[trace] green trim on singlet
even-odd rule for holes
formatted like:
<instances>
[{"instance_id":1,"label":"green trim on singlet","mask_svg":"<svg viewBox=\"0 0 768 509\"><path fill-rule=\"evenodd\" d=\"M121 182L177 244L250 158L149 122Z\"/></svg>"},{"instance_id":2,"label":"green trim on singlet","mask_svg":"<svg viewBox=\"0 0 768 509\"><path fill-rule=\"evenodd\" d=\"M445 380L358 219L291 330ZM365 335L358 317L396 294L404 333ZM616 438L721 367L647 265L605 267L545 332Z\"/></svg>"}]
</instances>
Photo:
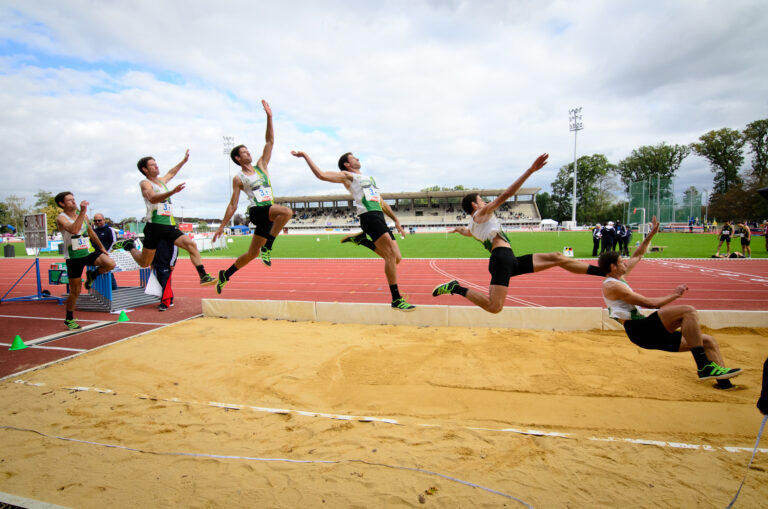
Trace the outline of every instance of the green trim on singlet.
<instances>
[{"instance_id":1,"label":"green trim on singlet","mask_svg":"<svg viewBox=\"0 0 768 509\"><path fill-rule=\"evenodd\" d=\"M160 203L165 203L172 204L171 198L169 197L162 202L155 204L153 204L155 208L152 209L151 223L157 224L170 225L174 226L177 224L174 217L172 212L170 216L164 216L157 213L157 207ZM167 193L169 191L166 185L163 181L159 181Z\"/></svg>"},{"instance_id":2,"label":"green trim on singlet","mask_svg":"<svg viewBox=\"0 0 768 509\"><path fill-rule=\"evenodd\" d=\"M493 239L489 240L486 240L481 242L484 247L487 251L492 252ZM496 235L500 237L504 240L509 244L511 245L510 241L506 234L503 230L500 230Z\"/></svg>"},{"instance_id":3,"label":"green trim on singlet","mask_svg":"<svg viewBox=\"0 0 768 509\"><path fill-rule=\"evenodd\" d=\"M630 312L630 320L636 320L648 318L646 316L640 313L636 306L634 306ZM626 286L631 289L626 281L622 278L617 280L622 283ZM609 308L608 306L609 316L612 314L610 306Z\"/></svg>"},{"instance_id":4,"label":"green trim on singlet","mask_svg":"<svg viewBox=\"0 0 768 509\"><path fill-rule=\"evenodd\" d=\"M380 201L370 201L366 199L365 194L364 188L362 185L362 178L361 180L361 194L362 192L361 200L363 205L367 211L383 211ZM370 176L364 178L370 180L372 186L376 191L380 199L383 199L378 191L378 188L374 177Z\"/></svg>"},{"instance_id":5,"label":"green trim on singlet","mask_svg":"<svg viewBox=\"0 0 768 509\"><path fill-rule=\"evenodd\" d=\"M79 237L85 237L86 241L88 244L88 249L78 250L72 250L71 239L74 238L79 238L74 236L70 236L70 241L67 247L68 253L70 259L75 259L87 257L89 255L95 250L89 238L87 233L88 227L87 221L83 220L80 231ZM79 215L81 211L77 210L77 214Z\"/></svg>"},{"instance_id":6,"label":"green trim on singlet","mask_svg":"<svg viewBox=\"0 0 768 509\"><path fill-rule=\"evenodd\" d=\"M246 210L252 206L260 207L263 206L270 206L274 204L274 194L272 190L271 182L268 175L262 170L257 166L253 166L253 170L260 175L261 179L267 185L263 185L259 187L269 187L273 198L269 201L261 202L257 201L254 197L252 202L248 204Z\"/></svg>"}]
</instances>

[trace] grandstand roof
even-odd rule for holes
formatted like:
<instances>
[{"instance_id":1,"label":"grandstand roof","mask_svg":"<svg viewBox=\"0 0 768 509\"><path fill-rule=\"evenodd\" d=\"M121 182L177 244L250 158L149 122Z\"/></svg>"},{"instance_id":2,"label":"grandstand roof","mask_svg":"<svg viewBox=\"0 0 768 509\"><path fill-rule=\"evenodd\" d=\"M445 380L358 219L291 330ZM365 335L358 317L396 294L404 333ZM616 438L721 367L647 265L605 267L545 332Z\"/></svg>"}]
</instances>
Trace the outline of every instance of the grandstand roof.
<instances>
[{"instance_id":1,"label":"grandstand roof","mask_svg":"<svg viewBox=\"0 0 768 509\"><path fill-rule=\"evenodd\" d=\"M506 189L474 189L472 190L450 191L401 192L395 193L381 193L382 198L386 200L397 199L414 199L437 198L461 198L469 192L476 192L483 196L500 196ZM347 193L344 194L320 195L276 197L275 201L279 203L292 202L315 202L346 201L351 200L351 196ZM541 187L527 187L519 189L516 195L534 195L540 191Z\"/></svg>"}]
</instances>

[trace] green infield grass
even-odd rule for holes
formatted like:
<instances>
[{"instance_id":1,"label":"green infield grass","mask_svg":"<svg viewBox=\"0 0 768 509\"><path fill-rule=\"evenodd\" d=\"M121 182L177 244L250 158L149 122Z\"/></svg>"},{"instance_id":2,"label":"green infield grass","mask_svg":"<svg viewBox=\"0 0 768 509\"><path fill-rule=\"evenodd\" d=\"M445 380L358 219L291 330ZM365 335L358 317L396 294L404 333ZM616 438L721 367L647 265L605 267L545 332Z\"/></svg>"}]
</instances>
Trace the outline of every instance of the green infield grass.
<instances>
[{"instance_id":1,"label":"green infield grass","mask_svg":"<svg viewBox=\"0 0 768 509\"><path fill-rule=\"evenodd\" d=\"M302 235L288 234L279 236L275 242L272 258L358 258L377 257L370 249L349 243L340 244L343 234ZM408 235L403 239L396 235L397 242L404 258L487 258L488 254L478 241L456 234L420 234ZM589 258L592 254L591 232L507 232L514 252L519 255L538 252L562 252L564 247L572 247L576 258ZM663 247L663 251L646 253L647 258L710 258L715 252L718 240L716 234L660 233L655 236L652 246ZM203 257L235 258L247 250L251 236L230 236L227 249L204 252ZM763 237L752 237L753 258L768 258ZM23 243L14 243L16 256L26 258ZM736 237L731 243L731 250L741 250L740 240ZM634 233L631 245L631 251L641 236ZM57 253L41 253L41 257L62 257ZM187 254L182 251L181 258ZM722 253L726 252L723 245Z\"/></svg>"}]
</instances>

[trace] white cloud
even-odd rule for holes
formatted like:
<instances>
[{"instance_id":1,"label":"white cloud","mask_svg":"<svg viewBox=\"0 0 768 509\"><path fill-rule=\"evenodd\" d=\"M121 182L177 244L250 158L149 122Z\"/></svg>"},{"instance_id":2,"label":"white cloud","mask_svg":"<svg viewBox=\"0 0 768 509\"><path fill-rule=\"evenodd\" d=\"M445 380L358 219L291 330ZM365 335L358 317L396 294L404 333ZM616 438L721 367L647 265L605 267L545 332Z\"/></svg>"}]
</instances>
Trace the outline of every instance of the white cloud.
<instances>
[{"instance_id":1,"label":"white cloud","mask_svg":"<svg viewBox=\"0 0 768 509\"><path fill-rule=\"evenodd\" d=\"M615 163L643 144L690 143L709 130L724 127L740 129L748 122L767 116L764 36L768 23L763 2L668 2L648 6L647 2L531 2L435 0L420 2L240 2L170 1L81 2L7 2L0 14L0 177L6 183L0 200L10 192L31 198L35 191L69 189L115 219L143 214L135 163L141 155L155 155L162 170L175 165L189 146L192 157L179 176L188 186L175 200L188 216L222 216L230 189L221 135L232 135L258 153L263 142L265 118L259 100L268 99L275 113L276 147L270 167L277 195L311 194L344 191L313 178L303 162L289 156L290 149L305 149L324 169L335 169L339 154L354 151L387 191L413 190L432 185L494 187L508 186L539 153L549 151L551 163L528 183L546 189L560 167L573 159L573 137L568 131L568 108L583 105L585 130L579 133L579 154L604 153ZM712 174L704 160L691 155L679 172L685 186L711 187Z\"/></svg>"}]
</instances>

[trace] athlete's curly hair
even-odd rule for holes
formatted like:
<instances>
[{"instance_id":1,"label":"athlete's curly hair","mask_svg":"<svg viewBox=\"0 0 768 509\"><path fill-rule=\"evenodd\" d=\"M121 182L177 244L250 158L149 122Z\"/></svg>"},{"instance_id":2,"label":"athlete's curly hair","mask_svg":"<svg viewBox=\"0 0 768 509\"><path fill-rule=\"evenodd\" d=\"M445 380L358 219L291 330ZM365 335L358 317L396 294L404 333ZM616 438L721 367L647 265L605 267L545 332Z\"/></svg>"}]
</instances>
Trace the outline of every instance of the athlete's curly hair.
<instances>
[{"instance_id":1,"label":"athlete's curly hair","mask_svg":"<svg viewBox=\"0 0 768 509\"><path fill-rule=\"evenodd\" d=\"M138 170L144 175L146 176L146 172L143 170L147 168L147 165L150 160L154 160L154 157L150 156L145 156L147 157L142 157L137 163Z\"/></svg>"},{"instance_id":2,"label":"athlete's curly hair","mask_svg":"<svg viewBox=\"0 0 768 509\"><path fill-rule=\"evenodd\" d=\"M345 163L348 163L348 156L352 154L351 152L347 152L342 155L339 159L338 163L338 167L343 171L347 171L349 170L345 167Z\"/></svg>"},{"instance_id":3,"label":"athlete's curly hair","mask_svg":"<svg viewBox=\"0 0 768 509\"><path fill-rule=\"evenodd\" d=\"M473 212L472 204L477 200L479 193L474 192L466 195L464 197L461 204L462 208L467 214L471 215Z\"/></svg>"},{"instance_id":4,"label":"athlete's curly hair","mask_svg":"<svg viewBox=\"0 0 768 509\"><path fill-rule=\"evenodd\" d=\"M620 253L616 251L608 251L603 253L599 256L598 263L598 267L607 275L611 270L611 265L616 265L620 256Z\"/></svg>"},{"instance_id":5,"label":"athlete's curly hair","mask_svg":"<svg viewBox=\"0 0 768 509\"><path fill-rule=\"evenodd\" d=\"M234 157L239 156L240 150L240 149L245 148L245 145L241 144L234 147L231 152L230 155L231 158L234 163L239 165L240 163Z\"/></svg>"}]
</instances>

